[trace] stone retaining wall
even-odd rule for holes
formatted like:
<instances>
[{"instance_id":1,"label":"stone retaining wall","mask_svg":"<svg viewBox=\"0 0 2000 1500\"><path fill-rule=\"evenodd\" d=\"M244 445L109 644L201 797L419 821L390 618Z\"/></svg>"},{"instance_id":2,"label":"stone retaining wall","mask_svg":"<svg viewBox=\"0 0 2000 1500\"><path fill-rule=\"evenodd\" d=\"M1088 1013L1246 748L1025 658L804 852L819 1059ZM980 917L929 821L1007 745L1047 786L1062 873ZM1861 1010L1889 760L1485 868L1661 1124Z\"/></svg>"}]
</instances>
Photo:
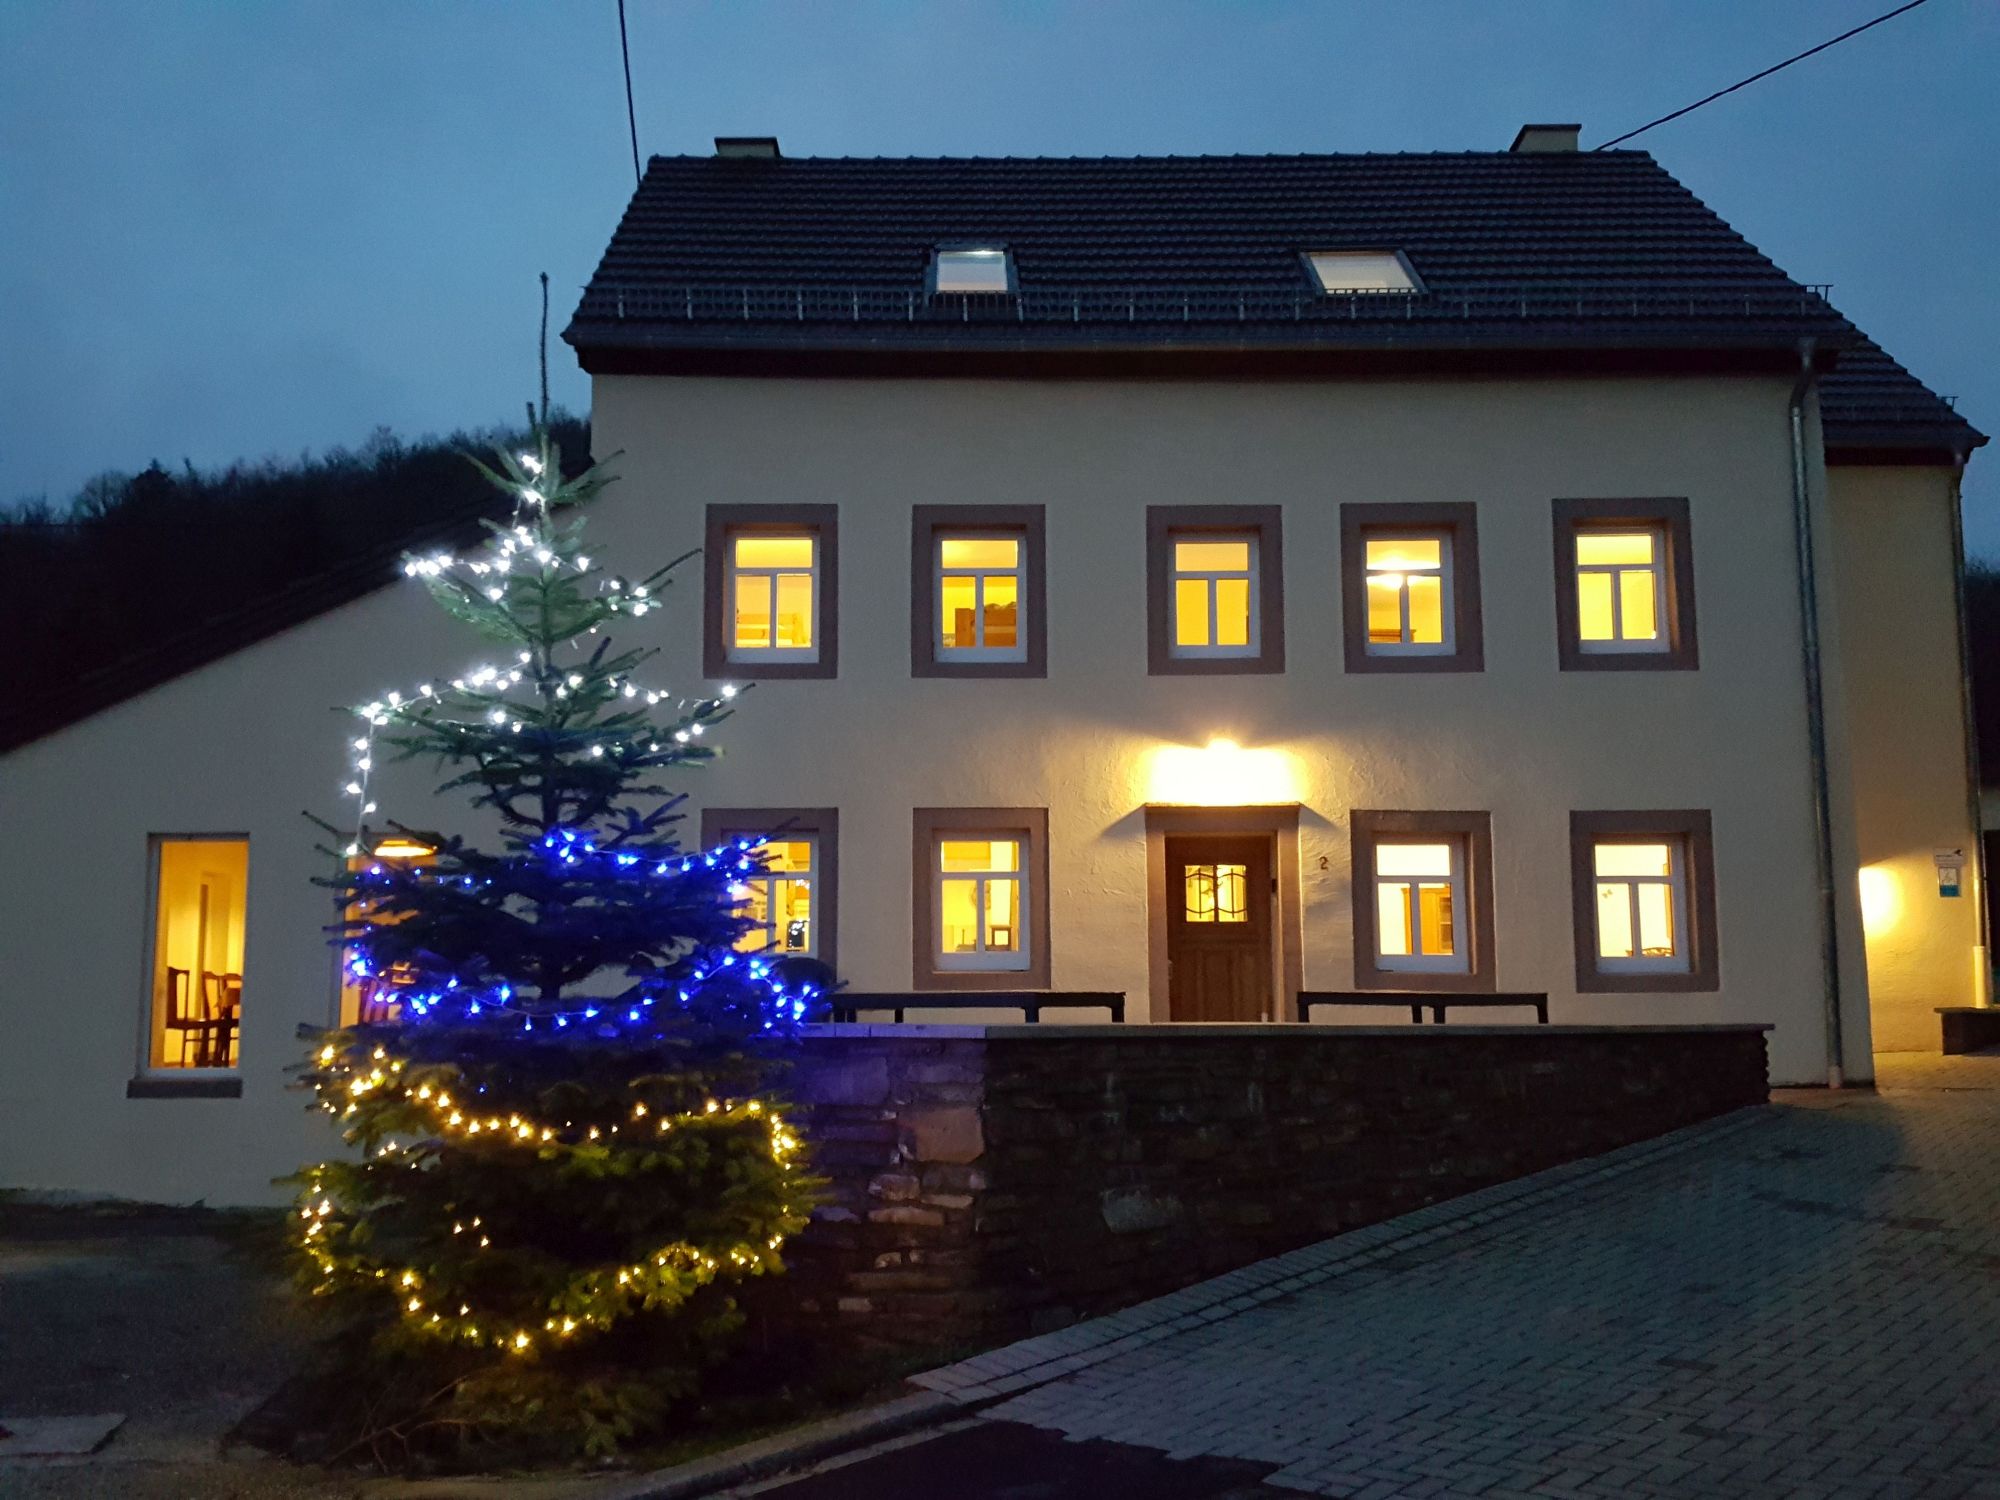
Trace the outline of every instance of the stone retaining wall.
<instances>
[{"instance_id":1,"label":"stone retaining wall","mask_svg":"<svg viewBox=\"0 0 2000 1500\"><path fill-rule=\"evenodd\" d=\"M944 1350L1024 1336L1140 1300L1287 1249L1508 1179L1663 1133L1767 1098L1764 1027L1414 1027L1404 1030L1303 1026L862 1026L815 1027L791 1087L820 1172L832 1181L830 1199L791 1250L783 1300L808 1332L855 1346Z\"/></svg>"}]
</instances>

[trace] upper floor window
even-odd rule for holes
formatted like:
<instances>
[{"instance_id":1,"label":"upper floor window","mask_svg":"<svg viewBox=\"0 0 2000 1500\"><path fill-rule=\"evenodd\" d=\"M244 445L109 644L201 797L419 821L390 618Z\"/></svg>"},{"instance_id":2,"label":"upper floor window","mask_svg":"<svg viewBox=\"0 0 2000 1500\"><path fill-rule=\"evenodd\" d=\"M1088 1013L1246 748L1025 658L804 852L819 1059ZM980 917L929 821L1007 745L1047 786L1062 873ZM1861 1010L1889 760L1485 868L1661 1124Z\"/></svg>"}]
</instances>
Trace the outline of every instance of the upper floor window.
<instances>
[{"instance_id":1,"label":"upper floor window","mask_svg":"<svg viewBox=\"0 0 2000 1500\"><path fill-rule=\"evenodd\" d=\"M226 1070L238 1066L243 1002L243 976L247 903L248 840L239 836L155 836L151 845L154 917L149 974L148 1037L144 1055L146 1067L153 1070Z\"/></svg>"},{"instance_id":2,"label":"upper floor window","mask_svg":"<svg viewBox=\"0 0 2000 1500\"><path fill-rule=\"evenodd\" d=\"M1691 669L1697 665L1690 524L1687 502L1678 498L1635 501L1556 501L1555 509L1560 663L1565 670L1670 668Z\"/></svg>"},{"instance_id":3,"label":"upper floor window","mask_svg":"<svg viewBox=\"0 0 2000 1500\"><path fill-rule=\"evenodd\" d=\"M1420 290L1420 283L1408 260L1399 251L1389 250L1307 251L1304 257L1320 290L1326 293L1410 293Z\"/></svg>"},{"instance_id":4,"label":"upper floor window","mask_svg":"<svg viewBox=\"0 0 2000 1500\"><path fill-rule=\"evenodd\" d=\"M1049 983L1046 809L917 809L914 815L916 864L915 883L916 988L1046 988Z\"/></svg>"},{"instance_id":5,"label":"upper floor window","mask_svg":"<svg viewBox=\"0 0 2000 1500\"><path fill-rule=\"evenodd\" d=\"M1472 504L1356 503L1341 505L1343 610L1346 666L1349 672L1476 671L1483 669L1483 630L1481 617L1476 509Z\"/></svg>"},{"instance_id":6,"label":"upper floor window","mask_svg":"<svg viewBox=\"0 0 2000 1500\"><path fill-rule=\"evenodd\" d=\"M1255 602L1258 580L1255 537L1202 533L1175 533L1172 541L1171 652L1179 656L1254 656L1258 648Z\"/></svg>"},{"instance_id":7,"label":"upper floor window","mask_svg":"<svg viewBox=\"0 0 2000 1500\"><path fill-rule=\"evenodd\" d=\"M1374 655L1449 654L1453 647L1452 623L1446 606L1451 592L1451 540L1447 533L1368 536L1364 541L1367 652Z\"/></svg>"},{"instance_id":8,"label":"upper floor window","mask_svg":"<svg viewBox=\"0 0 2000 1500\"><path fill-rule=\"evenodd\" d=\"M1043 521L1042 506L918 506L913 509L912 594L912 676L1045 676L1046 669Z\"/></svg>"},{"instance_id":9,"label":"upper floor window","mask_svg":"<svg viewBox=\"0 0 2000 1500\"><path fill-rule=\"evenodd\" d=\"M705 561L704 670L712 679L737 674L765 677L830 677L836 675L836 509L831 506L709 506Z\"/></svg>"},{"instance_id":10,"label":"upper floor window","mask_svg":"<svg viewBox=\"0 0 2000 1500\"><path fill-rule=\"evenodd\" d=\"M1634 811L1630 812L1580 812L1571 814L1572 869L1578 990L1585 992L1649 990L1715 990L1719 983L1716 959L1713 851L1710 817L1706 811Z\"/></svg>"},{"instance_id":11,"label":"upper floor window","mask_svg":"<svg viewBox=\"0 0 2000 1500\"><path fill-rule=\"evenodd\" d=\"M729 651L732 659L814 660L817 652L817 540L810 532L741 534L731 537L729 568Z\"/></svg>"},{"instance_id":12,"label":"upper floor window","mask_svg":"<svg viewBox=\"0 0 2000 1500\"><path fill-rule=\"evenodd\" d=\"M1185 672L1281 672L1284 658L1280 518L1277 506L1153 506L1148 508L1149 670L1154 674Z\"/></svg>"},{"instance_id":13,"label":"upper floor window","mask_svg":"<svg viewBox=\"0 0 2000 1500\"><path fill-rule=\"evenodd\" d=\"M1357 988L1489 991L1495 989L1491 835L1489 815L1483 812L1356 811L1351 814Z\"/></svg>"},{"instance_id":14,"label":"upper floor window","mask_svg":"<svg viewBox=\"0 0 2000 1500\"><path fill-rule=\"evenodd\" d=\"M740 905L737 912L752 924L736 940L739 951L759 953L770 958L810 958L832 966L838 843L838 812L830 808L705 808L702 819L703 847L712 848L730 840L754 838L762 841L759 868L743 874L733 888Z\"/></svg>"},{"instance_id":15,"label":"upper floor window","mask_svg":"<svg viewBox=\"0 0 2000 1500\"><path fill-rule=\"evenodd\" d=\"M1010 251L998 246L964 246L960 247L940 247L933 253L929 291L934 295L964 294L969 295L1009 295L1017 289Z\"/></svg>"}]
</instances>

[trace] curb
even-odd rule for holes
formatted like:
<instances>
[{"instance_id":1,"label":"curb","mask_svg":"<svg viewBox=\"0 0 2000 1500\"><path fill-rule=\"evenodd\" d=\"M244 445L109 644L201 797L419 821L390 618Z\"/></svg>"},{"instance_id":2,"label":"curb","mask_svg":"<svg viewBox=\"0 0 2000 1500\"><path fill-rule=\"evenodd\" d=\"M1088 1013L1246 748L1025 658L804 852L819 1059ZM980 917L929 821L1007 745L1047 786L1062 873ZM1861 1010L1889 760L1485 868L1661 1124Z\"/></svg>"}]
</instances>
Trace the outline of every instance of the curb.
<instances>
[{"instance_id":1,"label":"curb","mask_svg":"<svg viewBox=\"0 0 2000 1500\"><path fill-rule=\"evenodd\" d=\"M706 1458L631 1478L621 1484L591 1492L591 1500L691 1500L729 1486L765 1478L863 1446L967 1415L969 1403L940 1393L919 1391L863 1410L826 1419L735 1447Z\"/></svg>"},{"instance_id":2,"label":"curb","mask_svg":"<svg viewBox=\"0 0 2000 1500\"><path fill-rule=\"evenodd\" d=\"M1115 1312L910 1377L910 1384L943 1394L962 1411L992 1404L1080 1370L1374 1264L1422 1251L1428 1246L1591 1188L1775 1118L1769 1104L1749 1106L1648 1139L1443 1200L1428 1207L1331 1237Z\"/></svg>"}]
</instances>

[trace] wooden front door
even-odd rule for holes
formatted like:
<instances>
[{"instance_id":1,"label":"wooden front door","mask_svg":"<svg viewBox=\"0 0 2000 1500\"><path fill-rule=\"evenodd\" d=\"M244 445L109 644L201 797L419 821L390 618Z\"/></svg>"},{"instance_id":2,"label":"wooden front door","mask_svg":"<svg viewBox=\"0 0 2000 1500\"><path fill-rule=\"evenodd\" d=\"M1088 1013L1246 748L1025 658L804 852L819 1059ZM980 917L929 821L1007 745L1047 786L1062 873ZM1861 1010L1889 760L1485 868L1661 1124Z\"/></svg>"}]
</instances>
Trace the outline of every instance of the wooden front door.
<instances>
[{"instance_id":1,"label":"wooden front door","mask_svg":"<svg viewBox=\"0 0 2000 1500\"><path fill-rule=\"evenodd\" d=\"M1176 1021L1252 1022L1269 1020L1272 1000L1272 842L1264 836L1187 836L1165 839L1167 948L1170 1017Z\"/></svg>"}]
</instances>

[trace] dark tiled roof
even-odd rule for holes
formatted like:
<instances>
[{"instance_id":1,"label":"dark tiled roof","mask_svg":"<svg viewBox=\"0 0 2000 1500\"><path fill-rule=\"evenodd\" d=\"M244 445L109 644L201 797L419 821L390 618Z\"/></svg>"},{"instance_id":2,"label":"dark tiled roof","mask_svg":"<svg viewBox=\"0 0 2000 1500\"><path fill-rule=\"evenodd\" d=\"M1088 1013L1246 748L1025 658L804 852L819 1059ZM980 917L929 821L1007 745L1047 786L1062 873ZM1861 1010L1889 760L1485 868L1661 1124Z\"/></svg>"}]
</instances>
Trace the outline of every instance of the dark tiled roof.
<instances>
[{"instance_id":1,"label":"dark tiled roof","mask_svg":"<svg viewBox=\"0 0 2000 1500\"><path fill-rule=\"evenodd\" d=\"M1828 449L1861 454L1873 451L1943 447L1963 451L1987 440L1950 406L1871 340L1864 336L1840 354L1838 366L1822 384L1821 415Z\"/></svg>"},{"instance_id":2,"label":"dark tiled roof","mask_svg":"<svg viewBox=\"0 0 2000 1500\"><path fill-rule=\"evenodd\" d=\"M653 158L565 335L590 365L715 350L1458 350L1789 350L1807 336L1834 350L1861 337L1814 289L1795 283L1641 151L1076 159ZM1299 252L1339 248L1403 250L1425 283L1420 296L1318 296ZM1019 270L1019 297L926 299L923 280L933 246L952 243L1006 244ZM1916 380L1894 367L1871 385L1871 406L1907 443L1971 431Z\"/></svg>"}]
</instances>

